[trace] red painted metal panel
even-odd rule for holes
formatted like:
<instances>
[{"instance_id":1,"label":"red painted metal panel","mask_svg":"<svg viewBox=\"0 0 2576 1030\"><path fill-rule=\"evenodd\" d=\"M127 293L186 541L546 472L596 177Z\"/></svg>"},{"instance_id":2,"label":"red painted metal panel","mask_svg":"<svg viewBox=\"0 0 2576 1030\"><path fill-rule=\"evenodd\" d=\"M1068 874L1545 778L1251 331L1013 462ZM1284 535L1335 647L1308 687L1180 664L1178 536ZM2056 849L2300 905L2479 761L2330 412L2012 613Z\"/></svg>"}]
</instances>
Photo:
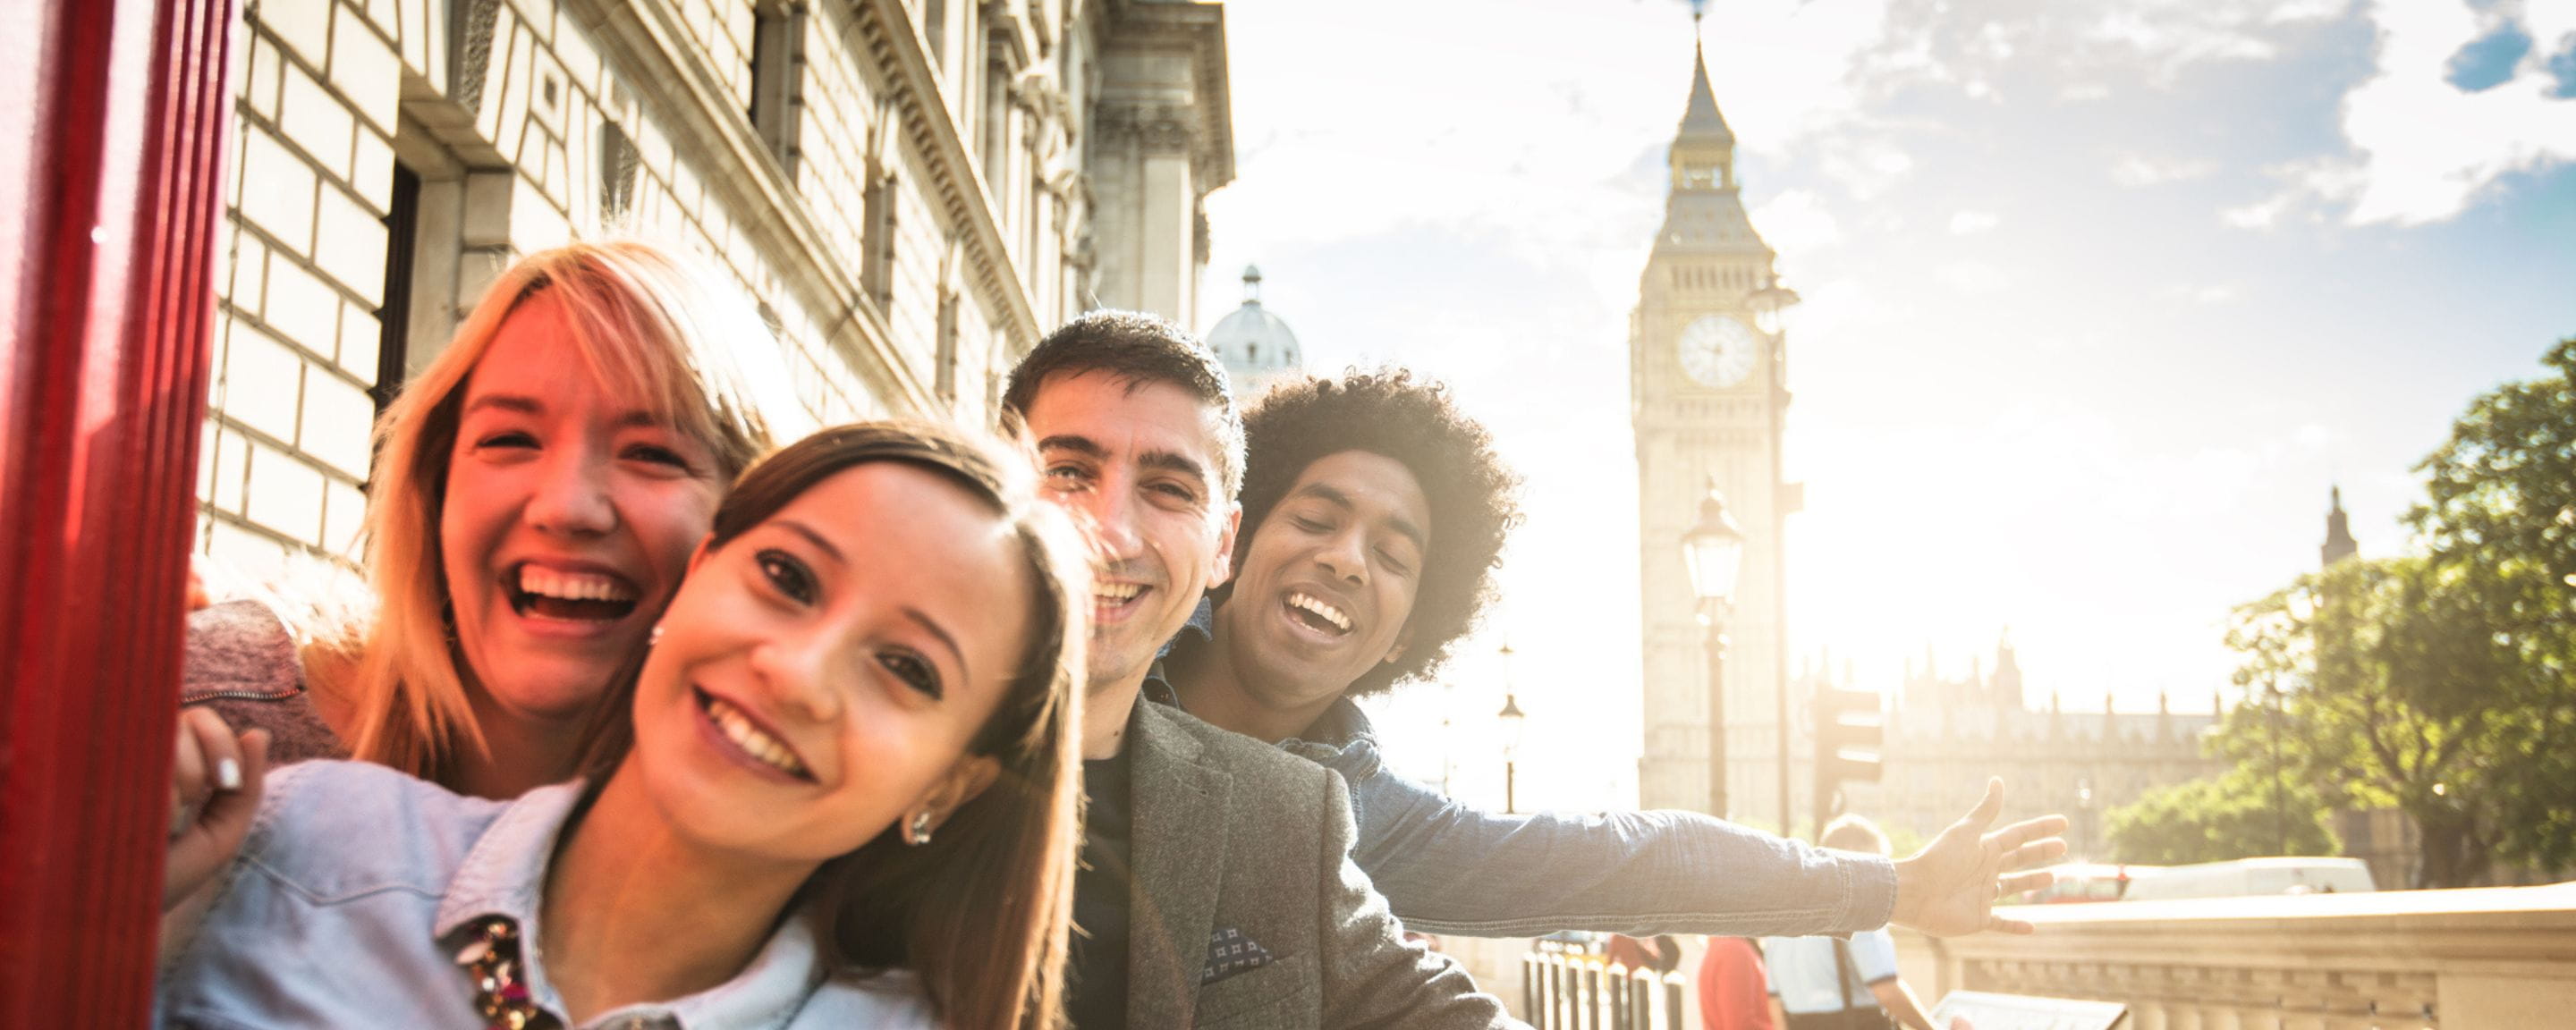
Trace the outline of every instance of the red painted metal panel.
<instances>
[{"instance_id":1,"label":"red painted metal panel","mask_svg":"<svg viewBox=\"0 0 2576 1030\"><path fill-rule=\"evenodd\" d=\"M0 234L0 318L11 336L0 354L0 707L0 962L0 1026L139 1027L147 1018L158 909L187 543L194 525L193 479L209 362L213 252L225 151L230 0L56 0L13 5L0 24L0 78L27 87L25 104L0 121L0 199L17 207L17 223Z\"/></svg>"}]
</instances>

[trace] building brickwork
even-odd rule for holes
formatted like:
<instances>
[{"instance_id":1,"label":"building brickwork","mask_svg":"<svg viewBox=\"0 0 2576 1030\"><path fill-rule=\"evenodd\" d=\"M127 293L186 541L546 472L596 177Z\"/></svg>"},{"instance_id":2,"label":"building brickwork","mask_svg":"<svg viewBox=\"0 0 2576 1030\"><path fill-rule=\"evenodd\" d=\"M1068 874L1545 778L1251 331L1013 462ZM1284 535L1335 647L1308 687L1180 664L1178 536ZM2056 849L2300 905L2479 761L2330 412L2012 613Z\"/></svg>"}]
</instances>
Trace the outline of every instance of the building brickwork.
<instances>
[{"instance_id":1,"label":"building brickwork","mask_svg":"<svg viewBox=\"0 0 2576 1030\"><path fill-rule=\"evenodd\" d=\"M1122 0L246 0L234 32L235 119L216 275L214 373L200 466L198 550L251 579L271 578L296 556L354 560L377 405L434 354L514 255L606 233L636 234L690 253L731 277L775 324L778 363L772 424L799 427L895 413L989 420L1001 375L1048 328L1097 303L1139 306L1194 325L1195 290L1120 279L1091 256L1110 248L1165 279L1196 281L1205 244L1162 223L1198 219L1203 198L1233 174L1221 4ZM1199 174L1149 184L1129 174L1134 146L1095 143L1090 126L1132 123L1138 95L1184 131L1172 151ZM1119 173L1094 174L1098 151L1113 151ZM1121 79L1122 67L1152 78L1150 91Z\"/></svg>"}]
</instances>

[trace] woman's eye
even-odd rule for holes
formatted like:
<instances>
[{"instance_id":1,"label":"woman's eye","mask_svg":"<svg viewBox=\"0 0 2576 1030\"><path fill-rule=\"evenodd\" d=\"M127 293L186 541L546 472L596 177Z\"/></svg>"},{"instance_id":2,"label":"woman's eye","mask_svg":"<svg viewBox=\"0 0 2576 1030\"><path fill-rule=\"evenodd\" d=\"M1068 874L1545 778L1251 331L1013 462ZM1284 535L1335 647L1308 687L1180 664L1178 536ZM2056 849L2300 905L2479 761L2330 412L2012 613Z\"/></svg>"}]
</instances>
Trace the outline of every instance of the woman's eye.
<instances>
[{"instance_id":1,"label":"woman's eye","mask_svg":"<svg viewBox=\"0 0 2576 1030\"><path fill-rule=\"evenodd\" d=\"M756 557L758 566L771 585L784 595L800 603L811 604L816 599L817 589L813 575L804 564L792 556L778 550L763 550Z\"/></svg>"},{"instance_id":2,"label":"woman's eye","mask_svg":"<svg viewBox=\"0 0 2576 1030\"><path fill-rule=\"evenodd\" d=\"M672 449L656 445L638 444L628 447L625 454L631 459L665 465L683 471L691 471L691 465L685 458Z\"/></svg>"},{"instance_id":3,"label":"woman's eye","mask_svg":"<svg viewBox=\"0 0 2576 1030\"><path fill-rule=\"evenodd\" d=\"M477 448L533 448L537 445L534 436L524 431L512 430L488 434L476 441Z\"/></svg>"},{"instance_id":4,"label":"woman's eye","mask_svg":"<svg viewBox=\"0 0 2576 1030\"><path fill-rule=\"evenodd\" d=\"M880 664L908 685L935 701L943 696L937 671L917 655L903 651L892 651L879 656Z\"/></svg>"}]
</instances>

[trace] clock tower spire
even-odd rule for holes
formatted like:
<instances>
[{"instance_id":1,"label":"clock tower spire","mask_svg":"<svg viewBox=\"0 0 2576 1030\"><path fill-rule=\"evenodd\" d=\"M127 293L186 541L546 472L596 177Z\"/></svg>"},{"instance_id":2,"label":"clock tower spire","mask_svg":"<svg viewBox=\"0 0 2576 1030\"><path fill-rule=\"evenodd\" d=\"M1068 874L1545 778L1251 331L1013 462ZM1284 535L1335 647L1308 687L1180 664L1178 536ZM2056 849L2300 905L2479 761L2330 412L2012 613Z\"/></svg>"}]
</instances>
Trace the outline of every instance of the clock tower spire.
<instances>
[{"instance_id":1,"label":"clock tower spire","mask_svg":"<svg viewBox=\"0 0 2576 1030\"><path fill-rule=\"evenodd\" d=\"M1786 404L1784 340L1757 320L1755 305L1779 297L1773 252L1754 229L1741 201L1735 161L1736 137L1719 108L1704 52L1695 46L1690 88L1669 151L1666 215L1656 232L1631 320L1632 421L1639 469L1645 737L1640 773L1642 805L1709 810L1712 712L1723 712L1728 791L1741 815L1785 819L1781 754L1786 744L1781 686L1786 644L1779 542L1783 520L1796 506L1797 489L1781 479L1779 439ZM1682 562L1682 543L1712 478L1746 537L1731 616L1722 703L1713 705L1697 609Z\"/></svg>"}]
</instances>

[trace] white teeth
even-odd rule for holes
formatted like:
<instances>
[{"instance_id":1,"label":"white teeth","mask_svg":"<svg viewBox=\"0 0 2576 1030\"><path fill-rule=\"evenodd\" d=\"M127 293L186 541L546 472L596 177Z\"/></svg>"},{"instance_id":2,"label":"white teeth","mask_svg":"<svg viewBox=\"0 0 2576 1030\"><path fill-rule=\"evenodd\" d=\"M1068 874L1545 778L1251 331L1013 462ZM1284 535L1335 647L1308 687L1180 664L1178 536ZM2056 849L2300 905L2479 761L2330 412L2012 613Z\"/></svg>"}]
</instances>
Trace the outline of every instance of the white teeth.
<instances>
[{"instance_id":1,"label":"white teeth","mask_svg":"<svg viewBox=\"0 0 2576 1030\"><path fill-rule=\"evenodd\" d=\"M1290 595L1289 602L1292 606L1315 614L1331 623L1343 632L1348 632L1351 628L1351 621L1347 615L1337 608L1302 592Z\"/></svg>"},{"instance_id":2,"label":"white teeth","mask_svg":"<svg viewBox=\"0 0 2576 1030\"><path fill-rule=\"evenodd\" d=\"M1141 584L1126 582L1099 582L1094 584L1094 595L1100 599L1115 602L1123 602L1134 599L1142 590Z\"/></svg>"},{"instance_id":3,"label":"white teeth","mask_svg":"<svg viewBox=\"0 0 2576 1030\"><path fill-rule=\"evenodd\" d=\"M803 777L807 771L789 748L782 742L762 731L747 717L734 707L721 699L708 696L703 707L723 734L747 754L790 775Z\"/></svg>"},{"instance_id":4,"label":"white teeth","mask_svg":"<svg viewBox=\"0 0 2576 1030\"><path fill-rule=\"evenodd\" d=\"M518 587L522 592L564 600L619 601L633 601L637 595L634 588L615 577L597 574L564 572L531 565L520 566Z\"/></svg>"}]
</instances>

